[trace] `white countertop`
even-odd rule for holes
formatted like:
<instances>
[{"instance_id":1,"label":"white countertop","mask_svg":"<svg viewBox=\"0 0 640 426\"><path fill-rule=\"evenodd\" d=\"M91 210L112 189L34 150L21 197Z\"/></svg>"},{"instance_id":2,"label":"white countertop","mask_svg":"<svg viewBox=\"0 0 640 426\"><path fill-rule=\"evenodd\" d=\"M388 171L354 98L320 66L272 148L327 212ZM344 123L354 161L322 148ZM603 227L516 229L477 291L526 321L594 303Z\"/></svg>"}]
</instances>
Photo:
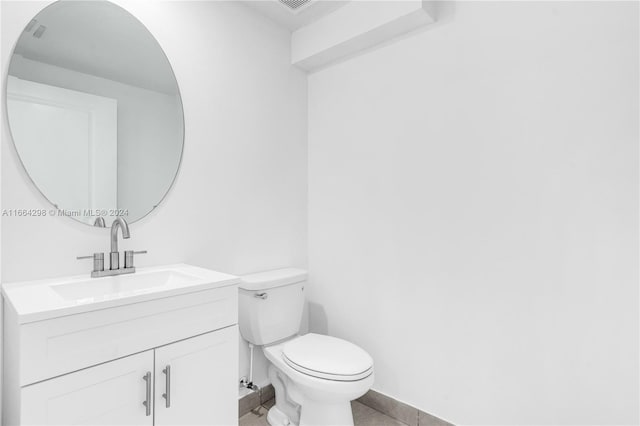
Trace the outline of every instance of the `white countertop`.
<instances>
[{"instance_id":1,"label":"white countertop","mask_svg":"<svg viewBox=\"0 0 640 426\"><path fill-rule=\"evenodd\" d=\"M31 281L8 283L2 285L2 293L5 300L16 313L18 323L22 324L91 311L147 301L151 300L238 284L239 278L235 276L185 264L171 265L136 269L134 274L97 278L91 278L89 274L77 276ZM88 297L65 296L63 290L68 293L89 291L103 287L118 288L117 293L112 290L104 294L95 293ZM163 275L169 278L164 283L153 287L148 284L154 277ZM136 284L146 280L145 285L141 286Z\"/></svg>"}]
</instances>

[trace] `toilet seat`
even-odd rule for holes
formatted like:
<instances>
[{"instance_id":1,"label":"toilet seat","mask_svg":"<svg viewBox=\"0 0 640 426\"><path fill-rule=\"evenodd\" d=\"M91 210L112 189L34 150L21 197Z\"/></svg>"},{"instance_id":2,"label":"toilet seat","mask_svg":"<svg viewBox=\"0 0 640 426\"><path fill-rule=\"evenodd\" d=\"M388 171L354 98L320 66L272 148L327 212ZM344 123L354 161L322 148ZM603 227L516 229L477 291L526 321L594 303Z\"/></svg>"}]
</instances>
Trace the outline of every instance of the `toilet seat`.
<instances>
[{"instance_id":1,"label":"toilet seat","mask_svg":"<svg viewBox=\"0 0 640 426\"><path fill-rule=\"evenodd\" d=\"M319 378L336 381L356 381L361 380L371 375L373 371L373 360L367 352L350 342L334 337L310 333L287 342L283 345L282 357L286 364L300 373Z\"/></svg>"}]
</instances>

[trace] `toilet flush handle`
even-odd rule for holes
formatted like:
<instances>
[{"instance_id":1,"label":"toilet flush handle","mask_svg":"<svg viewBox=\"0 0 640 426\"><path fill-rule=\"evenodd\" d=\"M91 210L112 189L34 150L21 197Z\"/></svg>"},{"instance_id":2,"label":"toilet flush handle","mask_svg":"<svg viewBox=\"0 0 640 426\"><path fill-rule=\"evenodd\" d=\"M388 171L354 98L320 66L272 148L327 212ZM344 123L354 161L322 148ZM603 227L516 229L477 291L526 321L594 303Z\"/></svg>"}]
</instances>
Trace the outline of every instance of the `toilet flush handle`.
<instances>
[{"instance_id":1,"label":"toilet flush handle","mask_svg":"<svg viewBox=\"0 0 640 426\"><path fill-rule=\"evenodd\" d=\"M261 292L263 293L254 293L254 297L265 300L266 299L268 298L268 294L265 292Z\"/></svg>"}]
</instances>

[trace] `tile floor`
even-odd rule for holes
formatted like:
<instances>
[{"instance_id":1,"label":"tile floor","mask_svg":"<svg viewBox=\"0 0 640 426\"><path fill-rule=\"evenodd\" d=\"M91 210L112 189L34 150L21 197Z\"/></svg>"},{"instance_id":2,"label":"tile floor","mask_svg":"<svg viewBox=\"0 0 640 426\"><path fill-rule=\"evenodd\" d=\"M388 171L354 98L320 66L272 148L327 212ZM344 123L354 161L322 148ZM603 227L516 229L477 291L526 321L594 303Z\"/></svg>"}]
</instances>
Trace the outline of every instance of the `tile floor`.
<instances>
[{"instance_id":1,"label":"tile floor","mask_svg":"<svg viewBox=\"0 0 640 426\"><path fill-rule=\"evenodd\" d=\"M406 426L405 424L391 418L367 406L356 401L352 401L352 407L355 426ZM268 410L273 404L273 400L270 400L257 409L250 412L240 418L239 426L269 426L266 419Z\"/></svg>"}]
</instances>

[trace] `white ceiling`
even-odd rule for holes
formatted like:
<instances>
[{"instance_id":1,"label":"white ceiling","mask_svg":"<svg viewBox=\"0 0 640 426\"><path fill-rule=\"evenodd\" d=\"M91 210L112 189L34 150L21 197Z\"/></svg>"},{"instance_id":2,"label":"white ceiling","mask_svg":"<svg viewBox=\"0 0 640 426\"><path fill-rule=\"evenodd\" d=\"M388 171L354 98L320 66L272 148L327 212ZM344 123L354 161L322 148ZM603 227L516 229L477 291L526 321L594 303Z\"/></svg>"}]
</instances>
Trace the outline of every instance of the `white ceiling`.
<instances>
[{"instance_id":1,"label":"white ceiling","mask_svg":"<svg viewBox=\"0 0 640 426\"><path fill-rule=\"evenodd\" d=\"M28 32L24 31L16 46L15 53L34 60L146 89L169 94L176 94L177 85L170 65L163 51L151 33L134 17L123 9L109 2L77 1L59 1L47 7L36 16L37 24ZM47 28L41 38L34 37L33 33L39 26L43 25Z\"/></svg>"},{"instance_id":2,"label":"white ceiling","mask_svg":"<svg viewBox=\"0 0 640 426\"><path fill-rule=\"evenodd\" d=\"M307 5L294 12L278 0L241 0L246 4L252 7L262 14L290 31L294 31L319 19L347 4L351 0L313 0Z\"/></svg>"}]
</instances>

